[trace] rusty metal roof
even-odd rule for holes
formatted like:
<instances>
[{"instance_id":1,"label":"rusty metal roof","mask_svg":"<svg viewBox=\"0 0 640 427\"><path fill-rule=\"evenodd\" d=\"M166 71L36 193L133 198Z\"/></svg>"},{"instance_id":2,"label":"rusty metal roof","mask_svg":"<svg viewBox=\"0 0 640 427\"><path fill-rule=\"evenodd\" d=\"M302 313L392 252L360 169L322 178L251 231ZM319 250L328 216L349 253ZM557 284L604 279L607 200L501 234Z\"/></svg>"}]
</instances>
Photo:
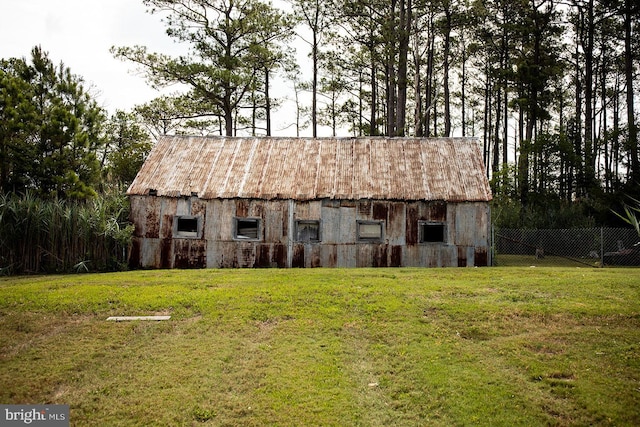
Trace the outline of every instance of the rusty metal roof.
<instances>
[{"instance_id":1,"label":"rusty metal roof","mask_svg":"<svg viewBox=\"0 0 640 427\"><path fill-rule=\"evenodd\" d=\"M195 195L203 199L224 198L243 198L307 200L328 198L354 200L365 199L428 200L461 201L487 201L491 199L489 184L484 172L482 155L477 138L393 138L373 137L351 138L215 137L166 136L159 139L127 192L130 195L144 195L155 189L158 196L178 197Z\"/></svg>"}]
</instances>

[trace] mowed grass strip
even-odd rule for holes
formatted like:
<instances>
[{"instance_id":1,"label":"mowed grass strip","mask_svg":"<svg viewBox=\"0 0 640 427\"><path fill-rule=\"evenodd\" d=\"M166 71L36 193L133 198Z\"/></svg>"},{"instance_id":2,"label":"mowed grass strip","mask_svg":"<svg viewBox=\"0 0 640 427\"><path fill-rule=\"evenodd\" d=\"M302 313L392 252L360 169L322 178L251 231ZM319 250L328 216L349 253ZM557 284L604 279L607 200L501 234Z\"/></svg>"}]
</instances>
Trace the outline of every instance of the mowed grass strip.
<instances>
[{"instance_id":1,"label":"mowed grass strip","mask_svg":"<svg viewBox=\"0 0 640 427\"><path fill-rule=\"evenodd\" d=\"M7 278L0 280L0 403L69 403L72 426L271 425L295 426L606 425L640 425L640 269L542 268L488 268L484 269L357 269L144 271L110 274ZM162 322L106 322L107 316L172 315L171 320Z\"/></svg>"}]
</instances>

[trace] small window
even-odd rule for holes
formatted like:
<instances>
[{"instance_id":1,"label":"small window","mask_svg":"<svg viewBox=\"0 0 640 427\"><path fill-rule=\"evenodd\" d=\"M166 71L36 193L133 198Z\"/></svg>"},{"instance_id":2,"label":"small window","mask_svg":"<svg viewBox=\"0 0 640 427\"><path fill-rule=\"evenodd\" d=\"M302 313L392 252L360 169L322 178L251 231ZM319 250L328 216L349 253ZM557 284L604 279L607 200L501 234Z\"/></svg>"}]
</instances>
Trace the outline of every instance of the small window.
<instances>
[{"instance_id":1,"label":"small window","mask_svg":"<svg viewBox=\"0 0 640 427\"><path fill-rule=\"evenodd\" d=\"M320 221L316 220L297 220L296 223L296 240L302 242L320 242Z\"/></svg>"},{"instance_id":2,"label":"small window","mask_svg":"<svg viewBox=\"0 0 640 427\"><path fill-rule=\"evenodd\" d=\"M174 235L177 237L183 237L198 238L200 229L200 222L198 217L190 216L176 216L175 219L175 231Z\"/></svg>"},{"instance_id":3,"label":"small window","mask_svg":"<svg viewBox=\"0 0 640 427\"><path fill-rule=\"evenodd\" d=\"M260 219L252 218L235 218L234 238L240 240L260 240Z\"/></svg>"},{"instance_id":4,"label":"small window","mask_svg":"<svg viewBox=\"0 0 640 427\"><path fill-rule=\"evenodd\" d=\"M420 222L419 225L419 243L442 243L446 241L446 231L444 223Z\"/></svg>"},{"instance_id":5,"label":"small window","mask_svg":"<svg viewBox=\"0 0 640 427\"><path fill-rule=\"evenodd\" d=\"M368 242L372 242L381 241L383 238L383 226L382 222L364 221L359 221L357 229L357 237L358 241Z\"/></svg>"}]
</instances>

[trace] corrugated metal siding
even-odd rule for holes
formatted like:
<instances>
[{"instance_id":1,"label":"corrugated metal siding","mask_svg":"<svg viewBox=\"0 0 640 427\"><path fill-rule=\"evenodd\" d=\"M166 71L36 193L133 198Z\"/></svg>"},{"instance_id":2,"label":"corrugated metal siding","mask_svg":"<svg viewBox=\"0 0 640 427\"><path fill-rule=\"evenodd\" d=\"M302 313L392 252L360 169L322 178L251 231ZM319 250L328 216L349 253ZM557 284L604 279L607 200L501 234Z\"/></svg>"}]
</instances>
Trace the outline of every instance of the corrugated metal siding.
<instances>
[{"instance_id":1,"label":"corrugated metal siding","mask_svg":"<svg viewBox=\"0 0 640 427\"><path fill-rule=\"evenodd\" d=\"M410 201L406 202L369 199L354 201L313 200L307 201L244 199L215 199L204 201L196 197L182 199L142 196L131 196L132 219L136 226L131 253L131 266L138 267L171 268L232 267L300 267L419 266L483 266L490 263L489 208L486 202L447 203L440 201ZM203 232L201 238L185 238L174 235L173 220L176 215L200 216ZM261 221L259 238L255 241L239 241L234 239L234 217L258 217ZM443 222L446 226L446 236L443 242L420 244L418 224L422 221ZM295 239L295 220L319 220L321 240L314 243L300 242ZM357 221L382 221L384 233L382 241L360 242L357 238Z\"/></svg>"},{"instance_id":2,"label":"corrugated metal siding","mask_svg":"<svg viewBox=\"0 0 640 427\"><path fill-rule=\"evenodd\" d=\"M156 190L158 196L178 197L196 194L202 199L231 198L310 200L324 198L348 200L374 199L468 201L487 201L492 198L482 163L482 157L477 140L472 138L437 138L431 139L401 138L241 138L168 136L159 139L128 191L128 195L145 195L151 189Z\"/></svg>"}]
</instances>

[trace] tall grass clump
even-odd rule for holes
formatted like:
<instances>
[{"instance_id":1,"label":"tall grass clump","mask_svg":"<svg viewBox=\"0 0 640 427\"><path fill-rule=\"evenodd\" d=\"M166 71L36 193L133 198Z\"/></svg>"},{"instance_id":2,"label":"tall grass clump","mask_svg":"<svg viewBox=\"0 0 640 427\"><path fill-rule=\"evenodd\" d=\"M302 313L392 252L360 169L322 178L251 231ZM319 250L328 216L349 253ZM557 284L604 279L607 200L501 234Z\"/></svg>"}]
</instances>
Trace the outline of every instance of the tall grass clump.
<instances>
[{"instance_id":1,"label":"tall grass clump","mask_svg":"<svg viewBox=\"0 0 640 427\"><path fill-rule=\"evenodd\" d=\"M0 274L22 274L122 270L126 264L133 226L128 223L128 200L122 192L110 191L90 200L80 201L75 200L43 199L31 192L19 195L13 194L0 194Z\"/></svg>"}]
</instances>

